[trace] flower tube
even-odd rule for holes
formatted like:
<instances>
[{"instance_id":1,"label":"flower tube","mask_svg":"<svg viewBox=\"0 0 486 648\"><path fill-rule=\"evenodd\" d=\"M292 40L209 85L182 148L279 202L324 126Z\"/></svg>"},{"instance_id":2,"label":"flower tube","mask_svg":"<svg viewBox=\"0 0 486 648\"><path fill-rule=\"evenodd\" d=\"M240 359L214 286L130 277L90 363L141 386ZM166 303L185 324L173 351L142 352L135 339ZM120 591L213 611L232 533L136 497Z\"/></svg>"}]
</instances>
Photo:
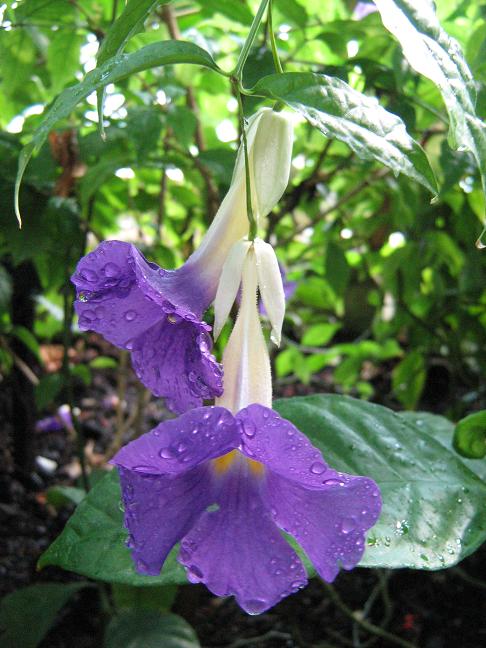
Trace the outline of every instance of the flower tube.
<instances>
[{"instance_id":1,"label":"flower tube","mask_svg":"<svg viewBox=\"0 0 486 648\"><path fill-rule=\"evenodd\" d=\"M282 535L281 530L293 536L304 550L320 576L330 582L336 577L340 567L351 569L358 563L364 552L366 531L377 521L381 508L380 490L371 479L338 472L328 466L321 454L298 429L271 409L271 377L267 349L259 325L257 305L258 274L254 250L250 246L243 264L243 294L236 324L224 354L225 391L215 406L198 408L170 421L166 421L120 450L113 460L120 473L126 525L129 532L129 543L138 573L157 575L172 547L180 541L179 562L185 566L189 581L203 583L217 596L234 595L239 605L251 615L264 612L283 598L305 586L308 577L300 558Z\"/></svg>"},{"instance_id":2,"label":"flower tube","mask_svg":"<svg viewBox=\"0 0 486 648\"><path fill-rule=\"evenodd\" d=\"M174 270L165 270L147 261L135 246L121 241L104 241L92 252L81 259L72 278L77 290L75 306L81 330L95 330L116 346L130 351L135 372L141 381L157 396L165 397L169 408L179 413L202 404L202 400L222 394L222 370L211 353L210 327L202 321L202 315L214 299L224 261L231 246L248 233L245 171L241 153L237 158L231 186L201 244L181 268ZM287 115L263 108L249 120L247 139L250 161L250 180L253 192L256 217L261 219L273 208L284 191L289 179L292 144L292 127Z\"/></svg>"}]
</instances>

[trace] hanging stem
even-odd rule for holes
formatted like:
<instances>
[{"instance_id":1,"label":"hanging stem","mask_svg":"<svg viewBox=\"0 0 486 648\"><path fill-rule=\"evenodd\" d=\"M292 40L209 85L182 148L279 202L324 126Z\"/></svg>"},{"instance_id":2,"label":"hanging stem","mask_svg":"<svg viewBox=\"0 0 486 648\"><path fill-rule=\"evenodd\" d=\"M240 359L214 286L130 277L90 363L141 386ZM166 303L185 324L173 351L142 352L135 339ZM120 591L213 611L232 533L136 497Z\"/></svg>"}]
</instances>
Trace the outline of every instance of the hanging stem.
<instances>
[{"instance_id":1,"label":"hanging stem","mask_svg":"<svg viewBox=\"0 0 486 648\"><path fill-rule=\"evenodd\" d=\"M269 0L268 14L267 22L271 48L274 64L277 73L282 74L283 70L279 57L277 48L273 26L272 10L273 0Z\"/></svg>"},{"instance_id":2,"label":"hanging stem","mask_svg":"<svg viewBox=\"0 0 486 648\"><path fill-rule=\"evenodd\" d=\"M241 51L234 71L232 75L241 81L242 72L250 50L254 41L262 19L263 15L268 4L269 0L262 0L250 28L248 35Z\"/></svg>"},{"instance_id":3,"label":"hanging stem","mask_svg":"<svg viewBox=\"0 0 486 648\"><path fill-rule=\"evenodd\" d=\"M242 100L240 91L236 83L234 85L235 93L237 97L239 108L240 124L245 166L246 203L247 211L247 215L249 223L249 240L254 240L257 235L257 222L254 215L252 206L251 183L249 164L247 139L246 134L246 128L244 116Z\"/></svg>"}]
</instances>

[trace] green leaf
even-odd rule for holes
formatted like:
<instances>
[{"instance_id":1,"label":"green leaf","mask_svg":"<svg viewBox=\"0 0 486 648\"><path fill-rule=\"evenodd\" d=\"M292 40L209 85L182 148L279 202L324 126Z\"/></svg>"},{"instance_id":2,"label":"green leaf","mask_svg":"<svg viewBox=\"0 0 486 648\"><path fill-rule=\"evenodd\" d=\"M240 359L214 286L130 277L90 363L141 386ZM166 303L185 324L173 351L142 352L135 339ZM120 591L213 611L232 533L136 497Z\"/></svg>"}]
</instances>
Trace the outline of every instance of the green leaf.
<instances>
[{"instance_id":1,"label":"green leaf","mask_svg":"<svg viewBox=\"0 0 486 648\"><path fill-rule=\"evenodd\" d=\"M12 291L12 281L10 275L4 267L3 265L0 265L0 312L5 311L9 308Z\"/></svg>"},{"instance_id":2,"label":"green leaf","mask_svg":"<svg viewBox=\"0 0 486 648\"><path fill-rule=\"evenodd\" d=\"M116 608L141 608L162 611L169 611L175 599L178 589L176 585L154 586L134 586L123 584L112 584L112 594Z\"/></svg>"},{"instance_id":3,"label":"green leaf","mask_svg":"<svg viewBox=\"0 0 486 648\"><path fill-rule=\"evenodd\" d=\"M60 610L77 591L92 584L85 582L67 584L50 583L29 586L18 590L4 597L0 604L0 642L3 648L36 648L53 625Z\"/></svg>"},{"instance_id":4,"label":"green leaf","mask_svg":"<svg viewBox=\"0 0 486 648\"><path fill-rule=\"evenodd\" d=\"M454 148L468 149L472 152L476 160L482 177L483 189L486 193L486 126L476 114L475 106L476 100L475 82L457 41L449 36L440 25L432 0L377 0L375 3L380 13L384 25L400 43L404 54L411 66L419 73L430 79L439 89L449 114L449 143Z\"/></svg>"},{"instance_id":5,"label":"green leaf","mask_svg":"<svg viewBox=\"0 0 486 648\"><path fill-rule=\"evenodd\" d=\"M135 73L151 68L166 65L182 63L200 65L216 71L220 71L210 54L193 43L181 41L161 41L146 46L135 52L128 54L121 54L109 59L100 66L88 73L80 83L63 91L54 102L34 134L30 142L22 149L19 160L15 189L15 210L20 223L19 200L20 184L27 165L33 153L38 151L57 122L70 114L77 104L94 91L102 88L111 83L115 83Z\"/></svg>"},{"instance_id":6,"label":"green leaf","mask_svg":"<svg viewBox=\"0 0 486 648\"><path fill-rule=\"evenodd\" d=\"M40 349L39 344L36 338L30 330L23 326L17 325L12 328L12 335L22 342L37 359L40 359Z\"/></svg>"},{"instance_id":7,"label":"green leaf","mask_svg":"<svg viewBox=\"0 0 486 648\"><path fill-rule=\"evenodd\" d=\"M457 452L465 457L473 459L480 459L486 456L486 410L473 413L457 423L454 434L453 443Z\"/></svg>"},{"instance_id":8,"label":"green leaf","mask_svg":"<svg viewBox=\"0 0 486 648\"><path fill-rule=\"evenodd\" d=\"M325 272L325 276L329 284L337 297L343 297L349 282L351 275L351 269L346 259L346 256L342 248L333 243L329 243L326 249Z\"/></svg>"},{"instance_id":9,"label":"green leaf","mask_svg":"<svg viewBox=\"0 0 486 648\"><path fill-rule=\"evenodd\" d=\"M140 610L128 610L118 614L110 621L105 634L104 648L121 648L122 646L132 648L198 648L200 644L192 627L182 618L173 614L162 614L154 610L138 609Z\"/></svg>"},{"instance_id":10,"label":"green leaf","mask_svg":"<svg viewBox=\"0 0 486 648\"><path fill-rule=\"evenodd\" d=\"M145 19L155 6L159 5L161 0L129 0L120 16L116 20L110 27L103 39L100 49L97 56L97 67L101 66L107 61L121 52L128 41L131 37L143 29L143 24ZM105 96L105 88L97 91L97 104L99 124L102 133L103 131L103 107Z\"/></svg>"},{"instance_id":11,"label":"green leaf","mask_svg":"<svg viewBox=\"0 0 486 648\"><path fill-rule=\"evenodd\" d=\"M51 75L53 93L59 92L67 82L74 80L75 74L79 67L79 60L80 48L84 41L85 36L76 34L71 30L60 30L52 35L47 51L47 68Z\"/></svg>"},{"instance_id":12,"label":"green leaf","mask_svg":"<svg viewBox=\"0 0 486 648\"><path fill-rule=\"evenodd\" d=\"M341 79L321 74L307 73L285 73L264 77L251 89L252 93L283 102L304 116L312 126L316 127L327 137L335 137L344 142L363 159L374 159L391 168L394 173L402 173L421 183L436 195L438 190L435 177L425 153L418 143L408 135L404 122L397 116L389 112L380 106L376 98L367 96L353 89Z\"/></svg>"},{"instance_id":13,"label":"green leaf","mask_svg":"<svg viewBox=\"0 0 486 648\"><path fill-rule=\"evenodd\" d=\"M39 382L35 387L35 398L36 406L40 411L53 402L60 392L63 386L63 377L61 373L55 373L53 374L48 374L42 377Z\"/></svg>"},{"instance_id":14,"label":"green leaf","mask_svg":"<svg viewBox=\"0 0 486 648\"><path fill-rule=\"evenodd\" d=\"M368 545L361 565L371 567L437 569L453 565L474 551L486 538L486 510L484 506L486 483L471 471L452 450L448 449L430 435L427 431L401 416L381 406L338 395L319 395L310 397L279 400L274 405L280 414L294 423L320 449L331 466L345 472L370 476L379 484L383 499L383 509L379 521L368 533Z\"/></svg>"},{"instance_id":15,"label":"green leaf","mask_svg":"<svg viewBox=\"0 0 486 648\"><path fill-rule=\"evenodd\" d=\"M393 369L392 376L392 386L396 397L405 408L410 409L415 408L422 393L425 384L426 376L425 362L422 354L416 351L412 351Z\"/></svg>"},{"instance_id":16,"label":"green leaf","mask_svg":"<svg viewBox=\"0 0 486 648\"><path fill-rule=\"evenodd\" d=\"M309 327L305 332L302 338L301 343L308 346L324 346L333 338L335 334L342 326L340 323L324 323L320 324L316 324Z\"/></svg>"},{"instance_id":17,"label":"green leaf","mask_svg":"<svg viewBox=\"0 0 486 648\"><path fill-rule=\"evenodd\" d=\"M453 438L455 426L450 420L442 416L429 413L430 412L400 412L399 414L408 421L413 423L414 425L432 436L450 451L453 450ZM481 479L486 482L486 461L479 461L460 457L461 462L465 465Z\"/></svg>"},{"instance_id":18,"label":"green leaf","mask_svg":"<svg viewBox=\"0 0 486 648\"><path fill-rule=\"evenodd\" d=\"M130 585L158 585L187 583L184 570L176 560L177 548L173 550L167 559L160 576L156 577L139 575L136 571L128 549L125 544L127 539L127 533L123 525L123 514L121 506L118 472L114 470L100 480L77 508L60 535L41 556L38 563L39 569L52 564L94 579L115 583L124 583Z\"/></svg>"},{"instance_id":19,"label":"green leaf","mask_svg":"<svg viewBox=\"0 0 486 648\"><path fill-rule=\"evenodd\" d=\"M86 491L81 488L67 486L57 485L50 487L46 492L47 502L58 509L59 509L65 506L73 505L78 505L83 500L86 495Z\"/></svg>"}]
</instances>

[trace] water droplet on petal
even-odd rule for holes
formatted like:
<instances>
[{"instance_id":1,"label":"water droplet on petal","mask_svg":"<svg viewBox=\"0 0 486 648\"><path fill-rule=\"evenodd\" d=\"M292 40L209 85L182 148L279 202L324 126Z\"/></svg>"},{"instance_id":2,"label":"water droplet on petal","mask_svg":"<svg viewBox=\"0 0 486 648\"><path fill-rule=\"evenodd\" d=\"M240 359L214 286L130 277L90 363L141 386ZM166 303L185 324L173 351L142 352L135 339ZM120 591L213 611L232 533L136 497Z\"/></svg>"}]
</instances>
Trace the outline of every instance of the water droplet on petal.
<instances>
[{"instance_id":1,"label":"water droplet on petal","mask_svg":"<svg viewBox=\"0 0 486 648\"><path fill-rule=\"evenodd\" d=\"M357 524L355 519L350 517L348 518L344 518L341 522L341 529L344 534L345 534L349 533L355 529Z\"/></svg>"},{"instance_id":2,"label":"water droplet on petal","mask_svg":"<svg viewBox=\"0 0 486 648\"><path fill-rule=\"evenodd\" d=\"M244 422L243 430L244 434L249 438L253 438L255 436L256 432L256 427L252 420L248 420Z\"/></svg>"},{"instance_id":3,"label":"water droplet on petal","mask_svg":"<svg viewBox=\"0 0 486 648\"><path fill-rule=\"evenodd\" d=\"M337 479L328 479L323 481L323 485L330 486L343 485L343 482Z\"/></svg>"},{"instance_id":4,"label":"water droplet on petal","mask_svg":"<svg viewBox=\"0 0 486 648\"><path fill-rule=\"evenodd\" d=\"M115 263L109 262L103 267L103 271L106 277L115 277L120 274L120 268Z\"/></svg>"},{"instance_id":5,"label":"water droplet on petal","mask_svg":"<svg viewBox=\"0 0 486 648\"><path fill-rule=\"evenodd\" d=\"M98 277L97 273L92 270L88 269L83 269L80 273L81 278L86 281L92 283L97 281Z\"/></svg>"},{"instance_id":6,"label":"water droplet on petal","mask_svg":"<svg viewBox=\"0 0 486 648\"><path fill-rule=\"evenodd\" d=\"M171 448L165 447L167 448L162 448L159 452L159 456L164 459L170 459L174 458L174 454Z\"/></svg>"},{"instance_id":7,"label":"water droplet on petal","mask_svg":"<svg viewBox=\"0 0 486 648\"><path fill-rule=\"evenodd\" d=\"M135 320L137 316L137 312L133 310L130 310L125 312L124 316L126 321L131 321Z\"/></svg>"},{"instance_id":8,"label":"water droplet on petal","mask_svg":"<svg viewBox=\"0 0 486 648\"><path fill-rule=\"evenodd\" d=\"M253 615L259 614L263 612L268 606L267 600L259 599L252 599L247 601L242 602L242 607L246 610L248 614Z\"/></svg>"},{"instance_id":9,"label":"water droplet on petal","mask_svg":"<svg viewBox=\"0 0 486 648\"><path fill-rule=\"evenodd\" d=\"M325 472L326 470L326 466L321 462L314 462L310 467L310 472L314 474L319 475Z\"/></svg>"},{"instance_id":10,"label":"water droplet on petal","mask_svg":"<svg viewBox=\"0 0 486 648\"><path fill-rule=\"evenodd\" d=\"M133 467L134 472L156 474L156 470L153 466L143 465L138 465Z\"/></svg>"},{"instance_id":11,"label":"water droplet on petal","mask_svg":"<svg viewBox=\"0 0 486 648\"><path fill-rule=\"evenodd\" d=\"M201 581L203 577L203 574L199 568L193 565L187 568L187 574L188 578L191 582L196 583Z\"/></svg>"}]
</instances>

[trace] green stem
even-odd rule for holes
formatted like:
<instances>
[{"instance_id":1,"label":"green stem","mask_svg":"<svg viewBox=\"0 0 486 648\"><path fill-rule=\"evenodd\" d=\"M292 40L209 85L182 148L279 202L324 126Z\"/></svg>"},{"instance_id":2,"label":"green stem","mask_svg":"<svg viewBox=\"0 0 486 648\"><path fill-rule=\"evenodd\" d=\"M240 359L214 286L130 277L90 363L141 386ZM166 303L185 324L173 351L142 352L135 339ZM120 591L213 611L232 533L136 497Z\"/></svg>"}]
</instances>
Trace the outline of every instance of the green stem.
<instances>
[{"instance_id":1,"label":"green stem","mask_svg":"<svg viewBox=\"0 0 486 648\"><path fill-rule=\"evenodd\" d=\"M250 50L253 44L262 19L263 15L268 4L269 0L261 0L260 5L251 25L248 35L241 51L234 71L231 76L235 77L239 80L241 80L242 72Z\"/></svg>"},{"instance_id":2,"label":"green stem","mask_svg":"<svg viewBox=\"0 0 486 648\"><path fill-rule=\"evenodd\" d=\"M268 10L268 33L269 33L271 49L275 68L278 74L283 74L283 69L280 61L276 44L275 35L273 27L272 9L273 1L274 0L270 0Z\"/></svg>"},{"instance_id":3,"label":"green stem","mask_svg":"<svg viewBox=\"0 0 486 648\"><path fill-rule=\"evenodd\" d=\"M242 143L244 156L245 170L246 199L247 215L249 223L249 240L254 240L257 235L257 223L254 215L252 206L251 185L250 170L249 165L248 150L245 121L242 100L240 90L235 82L234 87L235 93L238 101L240 120L240 127L242 139Z\"/></svg>"}]
</instances>

